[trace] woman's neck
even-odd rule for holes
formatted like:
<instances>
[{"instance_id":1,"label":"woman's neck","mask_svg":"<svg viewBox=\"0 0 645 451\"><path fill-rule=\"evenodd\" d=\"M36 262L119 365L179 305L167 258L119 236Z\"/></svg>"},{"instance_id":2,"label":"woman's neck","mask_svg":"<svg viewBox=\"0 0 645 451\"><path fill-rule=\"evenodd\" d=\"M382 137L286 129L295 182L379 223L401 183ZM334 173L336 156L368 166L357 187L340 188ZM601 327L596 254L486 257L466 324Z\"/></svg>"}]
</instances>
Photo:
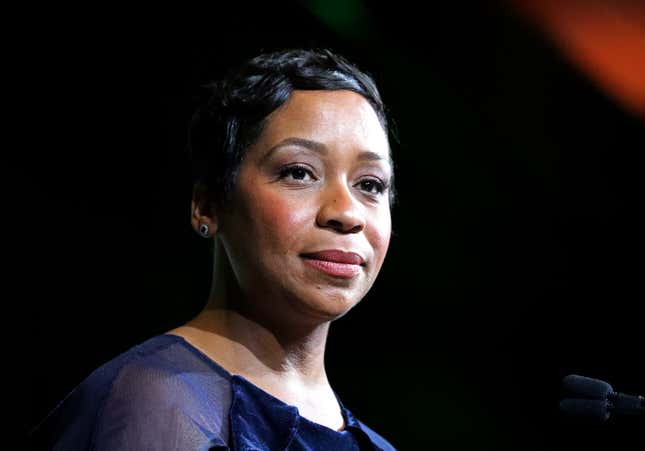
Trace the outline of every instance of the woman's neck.
<instances>
[{"instance_id":1,"label":"woman's neck","mask_svg":"<svg viewBox=\"0 0 645 451\"><path fill-rule=\"evenodd\" d=\"M230 372L239 374L251 379L275 380L284 383L315 387L327 383L324 367L324 355L329 323L297 331L294 327L287 331L269 327L232 309L218 307L209 302L205 309L196 317L183 327L192 328L195 336L199 335L201 344L206 345L217 356L216 361L231 368Z\"/></svg>"}]
</instances>

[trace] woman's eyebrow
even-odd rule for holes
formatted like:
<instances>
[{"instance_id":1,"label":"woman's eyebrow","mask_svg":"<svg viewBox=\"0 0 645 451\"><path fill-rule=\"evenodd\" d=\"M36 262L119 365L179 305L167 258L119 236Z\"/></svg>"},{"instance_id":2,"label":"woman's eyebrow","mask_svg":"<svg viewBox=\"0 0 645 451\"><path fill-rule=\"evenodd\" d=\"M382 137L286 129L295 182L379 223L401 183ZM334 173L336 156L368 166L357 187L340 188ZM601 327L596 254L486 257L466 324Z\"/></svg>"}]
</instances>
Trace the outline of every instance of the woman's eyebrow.
<instances>
[{"instance_id":1,"label":"woman's eyebrow","mask_svg":"<svg viewBox=\"0 0 645 451\"><path fill-rule=\"evenodd\" d=\"M328 151L326 146L322 143L314 141L307 139L294 137L290 137L281 141L269 149L260 160L260 164L261 163L268 159L273 153L282 147L288 146L290 145L303 147L318 153L325 155Z\"/></svg>"},{"instance_id":2,"label":"woman's eyebrow","mask_svg":"<svg viewBox=\"0 0 645 451\"><path fill-rule=\"evenodd\" d=\"M325 156L328 152L327 147L322 143L303 138L290 137L281 141L269 149L265 155L261 158L260 163L264 162L267 159L278 149L285 146L292 145L303 147ZM385 158L376 152L370 151L361 151L358 156L358 160L376 161L385 160Z\"/></svg>"},{"instance_id":3,"label":"woman's eyebrow","mask_svg":"<svg viewBox=\"0 0 645 451\"><path fill-rule=\"evenodd\" d=\"M378 161L386 159L379 154L375 152L369 151L362 151L358 156L359 160Z\"/></svg>"}]
</instances>

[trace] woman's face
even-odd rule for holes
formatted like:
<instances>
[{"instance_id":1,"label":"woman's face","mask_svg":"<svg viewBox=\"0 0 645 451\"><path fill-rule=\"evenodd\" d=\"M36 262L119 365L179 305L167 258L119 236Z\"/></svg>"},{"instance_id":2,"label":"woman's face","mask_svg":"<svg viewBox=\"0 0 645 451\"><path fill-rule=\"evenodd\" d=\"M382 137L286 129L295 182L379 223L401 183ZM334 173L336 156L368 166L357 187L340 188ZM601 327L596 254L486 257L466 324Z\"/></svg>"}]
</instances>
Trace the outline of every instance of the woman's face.
<instances>
[{"instance_id":1,"label":"woman's face","mask_svg":"<svg viewBox=\"0 0 645 451\"><path fill-rule=\"evenodd\" d=\"M245 299L252 304L243 307L278 321L292 319L316 322L338 318L359 302L372 286L383 263L389 244L391 225L388 184L392 175L387 136L370 104L361 96L351 91L321 91L295 91L286 103L270 115L257 142L248 148L240 167L231 209L218 217L218 231ZM332 253L313 255L320 252L333 250L356 254L354 263L339 262L340 258Z\"/></svg>"}]
</instances>

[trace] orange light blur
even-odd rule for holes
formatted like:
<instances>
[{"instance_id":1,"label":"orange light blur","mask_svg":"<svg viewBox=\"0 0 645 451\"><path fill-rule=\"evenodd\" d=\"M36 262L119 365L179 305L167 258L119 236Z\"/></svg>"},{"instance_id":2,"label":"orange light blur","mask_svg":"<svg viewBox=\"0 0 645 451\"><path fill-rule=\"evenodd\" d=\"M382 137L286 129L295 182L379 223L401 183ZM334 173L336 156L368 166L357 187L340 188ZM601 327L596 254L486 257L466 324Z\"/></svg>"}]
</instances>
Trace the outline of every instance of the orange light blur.
<instances>
[{"instance_id":1,"label":"orange light blur","mask_svg":"<svg viewBox=\"0 0 645 451\"><path fill-rule=\"evenodd\" d=\"M645 118L645 2L632 0L509 0L520 11L538 24L560 48L567 57L609 95L624 107L642 118Z\"/></svg>"}]
</instances>

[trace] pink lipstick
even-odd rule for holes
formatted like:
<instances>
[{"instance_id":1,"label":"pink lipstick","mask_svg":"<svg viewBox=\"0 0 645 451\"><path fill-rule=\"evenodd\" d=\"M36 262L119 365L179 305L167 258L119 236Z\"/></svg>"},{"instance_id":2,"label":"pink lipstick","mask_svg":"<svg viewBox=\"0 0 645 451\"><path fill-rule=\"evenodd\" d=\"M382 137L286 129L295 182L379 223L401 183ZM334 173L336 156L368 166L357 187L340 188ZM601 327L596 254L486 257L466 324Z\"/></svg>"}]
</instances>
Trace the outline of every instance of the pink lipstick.
<instances>
[{"instance_id":1,"label":"pink lipstick","mask_svg":"<svg viewBox=\"0 0 645 451\"><path fill-rule=\"evenodd\" d=\"M338 250L325 250L325 251L303 254L305 263L330 275L343 278L352 278L359 274L364 263L364 259L358 254L351 252L346 252Z\"/></svg>"}]
</instances>

